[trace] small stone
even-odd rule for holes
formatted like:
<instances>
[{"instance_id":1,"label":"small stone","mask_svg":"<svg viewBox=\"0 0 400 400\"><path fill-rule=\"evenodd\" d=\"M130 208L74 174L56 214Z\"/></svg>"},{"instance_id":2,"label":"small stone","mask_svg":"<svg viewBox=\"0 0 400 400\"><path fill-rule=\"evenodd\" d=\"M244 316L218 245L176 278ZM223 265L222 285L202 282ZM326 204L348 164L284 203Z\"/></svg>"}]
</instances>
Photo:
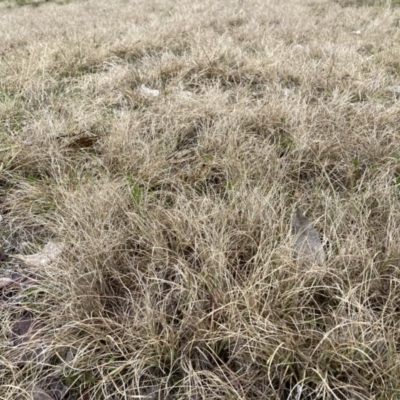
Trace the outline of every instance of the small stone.
<instances>
[{"instance_id":1,"label":"small stone","mask_svg":"<svg viewBox=\"0 0 400 400\"><path fill-rule=\"evenodd\" d=\"M32 400L53 400L53 398L44 391L41 389L37 387L35 387L32 391Z\"/></svg>"},{"instance_id":2,"label":"small stone","mask_svg":"<svg viewBox=\"0 0 400 400\"><path fill-rule=\"evenodd\" d=\"M291 224L291 233L294 239L294 254L297 259L308 262L322 264L325 260L325 253L318 233L307 218L302 213L297 206L296 209L292 215Z\"/></svg>"}]
</instances>

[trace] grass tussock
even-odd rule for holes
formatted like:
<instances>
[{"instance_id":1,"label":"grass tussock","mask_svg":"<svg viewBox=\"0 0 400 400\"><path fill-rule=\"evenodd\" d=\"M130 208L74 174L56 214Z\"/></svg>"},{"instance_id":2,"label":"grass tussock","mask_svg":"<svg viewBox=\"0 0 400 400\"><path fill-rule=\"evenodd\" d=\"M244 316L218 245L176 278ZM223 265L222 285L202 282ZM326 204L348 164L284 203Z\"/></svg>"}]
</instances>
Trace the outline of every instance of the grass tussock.
<instances>
[{"instance_id":1,"label":"grass tussock","mask_svg":"<svg viewBox=\"0 0 400 400\"><path fill-rule=\"evenodd\" d=\"M398 93L392 88L400 85L399 10L394 2L294 1L149 1L33 2L1 3L0 30L0 153L1 277L23 276L20 286L2 289L0 340L0 397L6 399L33 399L41 389L54 399L358 399L399 399L400 388L400 146ZM290 217L300 194L303 212L329 241L324 264L300 264L291 256ZM34 267L12 256L37 254L51 240L63 249L61 255ZM25 325L33 333L21 339L17 334ZM144 92L143 87L160 92Z\"/></svg>"}]
</instances>

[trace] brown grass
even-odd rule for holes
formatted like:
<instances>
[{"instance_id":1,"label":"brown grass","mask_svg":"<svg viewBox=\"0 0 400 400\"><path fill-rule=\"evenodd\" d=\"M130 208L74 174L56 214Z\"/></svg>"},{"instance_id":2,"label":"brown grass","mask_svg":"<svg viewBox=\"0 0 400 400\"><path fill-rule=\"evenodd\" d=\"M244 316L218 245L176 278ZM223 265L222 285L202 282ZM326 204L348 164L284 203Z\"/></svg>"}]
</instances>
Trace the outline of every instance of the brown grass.
<instances>
[{"instance_id":1,"label":"brown grass","mask_svg":"<svg viewBox=\"0 0 400 400\"><path fill-rule=\"evenodd\" d=\"M0 203L2 252L10 256L20 253L33 255L51 239L63 242L63 256L40 268L29 267L10 257L1 263L1 277L16 272L35 275L34 283L5 296L0 306L0 399L32 399L31 392L52 379L69 389L64 399L400 399L400 111L398 95L386 89L400 84L400 11L393 2L377 2L248 0L244 1L140 0L135 2L98 0L81 2L38 3L38 7L8 2L0 3ZM293 260L290 245L290 216L299 192L304 213L331 242L324 265L300 265ZM41 328L36 336L15 346L9 335L21 315L29 315ZM141 85L161 91L158 97L141 94ZM93 137L85 148L79 140L83 137Z\"/></svg>"}]
</instances>

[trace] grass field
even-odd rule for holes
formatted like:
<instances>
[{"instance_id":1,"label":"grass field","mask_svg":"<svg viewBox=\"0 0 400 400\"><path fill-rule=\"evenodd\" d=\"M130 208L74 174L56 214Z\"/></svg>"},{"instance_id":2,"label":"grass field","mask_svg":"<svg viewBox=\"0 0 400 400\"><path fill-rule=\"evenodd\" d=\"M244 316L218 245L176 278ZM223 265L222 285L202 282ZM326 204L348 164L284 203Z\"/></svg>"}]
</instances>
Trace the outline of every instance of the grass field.
<instances>
[{"instance_id":1,"label":"grass field","mask_svg":"<svg viewBox=\"0 0 400 400\"><path fill-rule=\"evenodd\" d=\"M400 398L400 9L396 1L338 0L245 0L27 1L0 1L0 287L0 398L5 400L176 399L382 400ZM290 219L297 204L327 243L324 263L302 263L293 258ZM42 253L51 246L53 251L49 257Z\"/></svg>"}]
</instances>

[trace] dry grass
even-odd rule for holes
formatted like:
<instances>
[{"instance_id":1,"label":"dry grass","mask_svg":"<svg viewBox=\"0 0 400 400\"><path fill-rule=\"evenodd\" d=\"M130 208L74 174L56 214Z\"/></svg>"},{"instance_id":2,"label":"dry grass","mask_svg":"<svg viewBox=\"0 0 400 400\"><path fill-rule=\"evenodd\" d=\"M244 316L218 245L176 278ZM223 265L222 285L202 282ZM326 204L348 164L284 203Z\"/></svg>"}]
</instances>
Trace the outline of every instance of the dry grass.
<instances>
[{"instance_id":1,"label":"dry grass","mask_svg":"<svg viewBox=\"0 0 400 400\"><path fill-rule=\"evenodd\" d=\"M400 11L393 2L269 0L223 1L162 0L114 1L98 0L19 6L12 2L0 3L0 207L3 254L33 254L51 239L64 243L62 257L41 268L28 267L11 258L1 263L3 277L15 272L35 274L34 284L7 295L0 304L2 319L0 342L0 399L32 399L31 391L52 379L70 389L63 399L388 399L400 399L400 99L386 87L400 85ZM293 259L290 247L290 216L296 202L295 192L302 193L302 211L331 242L324 266L300 265ZM22 314L30 316L41 326L33 339L14 345L9 333ZM139 91L142 85L161 91L158 97L146 96ZM75 137L96 137L83 149Z\"/></svg>"}]
</instances>

